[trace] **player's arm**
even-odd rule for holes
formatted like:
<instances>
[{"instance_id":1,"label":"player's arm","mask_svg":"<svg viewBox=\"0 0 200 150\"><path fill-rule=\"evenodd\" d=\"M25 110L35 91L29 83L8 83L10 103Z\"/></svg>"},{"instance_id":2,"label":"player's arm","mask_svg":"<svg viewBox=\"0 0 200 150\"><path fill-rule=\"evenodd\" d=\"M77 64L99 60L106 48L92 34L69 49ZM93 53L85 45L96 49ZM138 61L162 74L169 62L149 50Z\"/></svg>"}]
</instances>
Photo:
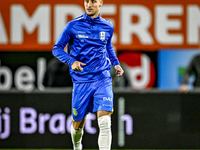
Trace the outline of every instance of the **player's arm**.
<instances>
[{"instance_id":1,"label":"player's arm","mask_svg":"<svg viewBox=\"0 0 200 150\"><path fill-rule=\"evenodd\" d=\"M110 60L116 71L116 76L123 76L121 75L125 72L124 71L120 65L120 64L117 57L113 46L111 41L113 33L113 29L112 29L110 38L108 40L106 47L108 54Z\"/></svg>"},{"instance_id":2,"label":"player's arm","mask_svg":"<svg viewBox=\"0 0 200 150\"><path fill-rule=\"evenodd\" d=\"M71 57L68 53L67 54L64 50L65 47L68 43L70 39L71 35L70 30L71 32L71 28L70 23L68 23L63 30L57 40L53 47L52 52L52 54L56 57L62 62L71 66L75 61L78 61L73 57Z\"/></svg>"},{"instance_id":3,"label":"player's arm","mask_svg":"<svg viewBox=\"0 0 200 150\"><path fill-rule=\"evenodd\" d=\"M192 59L192 60L189 64L182 78L182 82L179 89L180 91L185 93L189 91L188 81L192 72L194 68L194 63L195 59Z\"/></svg>"}]
</instances>

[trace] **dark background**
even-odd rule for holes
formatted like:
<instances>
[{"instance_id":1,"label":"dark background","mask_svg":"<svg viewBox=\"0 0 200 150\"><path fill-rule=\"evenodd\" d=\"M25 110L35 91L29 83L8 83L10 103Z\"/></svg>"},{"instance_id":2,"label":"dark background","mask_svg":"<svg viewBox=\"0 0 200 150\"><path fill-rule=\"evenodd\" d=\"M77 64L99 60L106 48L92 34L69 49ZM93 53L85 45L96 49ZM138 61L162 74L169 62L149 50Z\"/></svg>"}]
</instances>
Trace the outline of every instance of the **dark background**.
<instances>
[{"instance_id":1,"label":"dark background","mask_svg":"<svg viewBox=\"0 0 200 150\"><path fill-rule=\"evenodd\" d=\"M117 89L114 89L115 96L114 101L114 113L112 116L112 136L113 134L112 145L112 149L120 148L126 149L130 148L139 149L186 149L195 149L200 148L200 105L200 93L195 91L185 94L177 92L152 90L150 91L121 91ZM11 133L10 137L4 140L0 140L0 148L72 148L70 133L66 132L65 134L52 134L48 129L48 123L44 134L37 133L29 134L20 134L19 129L19 111L21 107L33 107L38 113L48 113L52 114L59 113L63 113L67 116L70 115L71 105L71 89L64 89L60 90L50 89L42 92L36 91L29 93L25 93L17 91L1 92L0 95L0 107L2 110L2 115L5 107L10 108L11 124ZM133 119L133 133L130 135L125 135L125 146L120 147L118 143L118 102L120 97L125 98L125 114L129 114ZM84 148L97 148L97 144L98 134L88 134L86 131L83 138ZM97 122L95 119L92 124L98 131Z\"/></svg>"}]
</instances>

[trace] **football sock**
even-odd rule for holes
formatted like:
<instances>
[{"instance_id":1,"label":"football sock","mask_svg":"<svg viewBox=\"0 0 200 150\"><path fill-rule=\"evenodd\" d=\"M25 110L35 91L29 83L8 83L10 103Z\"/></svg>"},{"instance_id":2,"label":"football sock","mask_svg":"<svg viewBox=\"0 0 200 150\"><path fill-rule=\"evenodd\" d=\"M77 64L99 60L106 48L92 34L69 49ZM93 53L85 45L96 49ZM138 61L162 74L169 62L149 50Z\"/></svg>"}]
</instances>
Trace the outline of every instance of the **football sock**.
<instances>
[{"instance_id":1,"label":"football sock","mask_svg":"<svg viewBox=\"0 0 200 150\"><path fill-rule=\"evenodd\" d=\"M102 116L98 118L98 123L100 131L98 140L99 150L110 150L111 148L111 142L112 138L111 131L111 117L107 115L103 116Z\"/></svg>"},{"instance_id":2,"label":"football sock","mask_svg":"<svg viewBox=\"0 0 200 150\"><path fill-rule=\"evenodd\" d=\"M83 128L82 128L79 130L75 130L72 124L71 127L71 137L73 145L74 150L82 150L82 143L81 145L83 133Z\"/></svg>"}]
</instances>

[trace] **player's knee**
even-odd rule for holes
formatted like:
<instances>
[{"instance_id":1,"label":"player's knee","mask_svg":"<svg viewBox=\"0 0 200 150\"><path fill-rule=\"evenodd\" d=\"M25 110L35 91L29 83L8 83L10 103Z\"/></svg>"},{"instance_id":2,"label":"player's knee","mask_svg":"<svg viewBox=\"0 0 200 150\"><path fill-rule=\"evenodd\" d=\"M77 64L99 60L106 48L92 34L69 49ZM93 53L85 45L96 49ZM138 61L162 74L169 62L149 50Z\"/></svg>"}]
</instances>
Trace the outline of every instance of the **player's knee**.
<instances>
[{"instance_id":1,"label":"player's knee","mask_svg":"<svg viewBox=\"0 0 200 150\"><path fill-rule=\"evenodd\" d=\"M83 127L79 126L74 126L73 124L73 126L75 130L79 130Z\"/></svg>"},{"instance_id":2,"label":"player's knee","mask_svg":"<svg viewBox=\"0 0 200 150\"><path fill-rule=\"evenodd\" d=\"M100 116L102 117L98 118L98 122L99 128L101 132L106 132L110 131L111 125L111 117L107 115L103 115L105 116Z\"/></svg>"},{"instance_id":3,"label":"player's knee","mask_svg":"<svg viewBox=\"0 0 200 150\"><path fill-rule=\"evenodd\" d=\"M84 121L73 121L73 126L75 130L79 130L83 128L84 126Z\"/></svg>"}]
</instances>

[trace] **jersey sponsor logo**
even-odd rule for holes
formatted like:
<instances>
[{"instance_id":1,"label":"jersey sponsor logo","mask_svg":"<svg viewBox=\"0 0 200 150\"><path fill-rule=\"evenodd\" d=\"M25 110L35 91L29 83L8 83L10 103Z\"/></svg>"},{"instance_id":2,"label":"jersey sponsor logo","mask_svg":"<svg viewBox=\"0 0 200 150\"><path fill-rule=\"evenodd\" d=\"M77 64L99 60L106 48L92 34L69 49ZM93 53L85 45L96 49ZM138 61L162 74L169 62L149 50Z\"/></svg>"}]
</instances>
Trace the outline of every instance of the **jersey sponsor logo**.
<instances>
[{"instance_id":1,"label":"jersey sponsor logo","mask_svg":"<svg viewBox=\"0 0 200 150\"><path fill-rule=\"evenodd\" d=\"M100 38L103 42L105 39L105 32L100 32Z\"/></svg>"},{"instance_id":2,"label":"jersey sponsor logo","mask_svg":"<svg viewBox=\"0 0 200 150\"><path fill-rule=\"evenodd\" d=\"M84 31L78 31L78 33L87 33Z\"/></svg>"},{"instance_id":3,"label":"jersey sponsor logo","mask_svg":"<svg viewBox=\"0 0 200 150\"><path fill-rule=\"evenodd\" d=\"M109 97L103 97L103 100L106 101L112 101L113 99Z\"/></svg>"},{"instance_id":4,"label":"jersey sponsor logo","mask_svg":"<svg viewBox=\"0 0 200 150\"><path fill-rule=\"evenodd\" d=\"M73 112L74 116L78 116L76 115L78 114L76 109L73 108Z\"/></svg>"},{"instance_id":5,"label":"jersey sponsor logo","mask_svg":"<svg viewBox=\"0 0 200 150\"><path fill-rule=\"evenodd\" d=\"M103 106L109 107L113 107L110 105L103 104Z\"/></svg>"},{"instance_id":6,"label":"jersey sponsor logo","mask_svg":"<svg viewBox=\"0 0 200 150\"><path fill-rule=\"evenodd\" d=\"M77 38L90 38L88 36L82 35L76 35Z\"/></svg>"}]
</instances>

